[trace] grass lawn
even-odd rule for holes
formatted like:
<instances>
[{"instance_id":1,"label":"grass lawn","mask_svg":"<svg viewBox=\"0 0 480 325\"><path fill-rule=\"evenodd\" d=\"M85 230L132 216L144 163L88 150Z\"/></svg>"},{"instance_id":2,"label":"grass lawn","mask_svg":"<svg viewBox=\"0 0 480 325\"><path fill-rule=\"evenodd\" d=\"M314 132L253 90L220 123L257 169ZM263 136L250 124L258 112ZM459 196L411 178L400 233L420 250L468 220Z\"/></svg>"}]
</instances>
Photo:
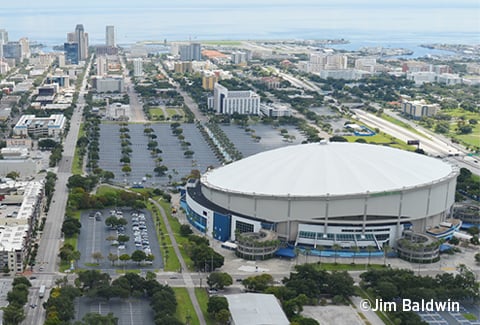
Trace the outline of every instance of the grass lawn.
<instances>
[{"instance_id":1,"label":"grass lawn","mask_svg":"<svg viewBox=\"0 0 480 325\"><path fill-rule=\"evenodd\" d=\"M209 314L207 310L208 306L208 301L209 297L205 288L195 288L195 294L198 301L203 314L206 321L207 325L215 325L216 323L214 318Z\"/></svg>"},{"instance_id":2,"label":"grass lawn","mask_svg":"<svg viewBox=\"0 0 480 325\"><path fill-rule=\"evenodd\" d=\"M174 316L182 322L186 323L189 317L189 325L195 325L200 324L196 314L186 288L174 287L176 288L171 288L174 290L177 302L177 308L176 312Z\"/></svg>"},{"instance_id":3,"label":"grass lawn","mask_svg":"<svg viewBox=\"0 0 480 325\"><path fill-rule=\"evenodd\" d=\"M79 150L77 146L74 153L74 155L72 165L72 174L75 175L82 175L83 159L80 159ZM83 128L83 124L82 122L79 129L78 138L80 138L85 135L85 132Z\"/></svg>"},{"instance_id":4,"label":"grass lawn","mask_svg":"<svg viewBox=\"0 0 480 325\"><path fill-rule=\"evenodd\" d=\"M404 142L384 133L378 133L373 136L344 136L350 142L354 142L358 139L364 139L367 143L374 144L386 145L387 144L392 147L401 149L409 151L413 151L417 148L414 146L409 146Z\"/></svg>"},{"instance_id":5,"label":"grass lawn","mask_svg":"<svg viewBox=\"0 0 480 325\"><path fill-rule=\"evenodd\" d=\"M181 225L177 218L171 216L171 207L170 203L163 201L159 201L160 204L164 209L170 224L172 231L174 234L175 238L180 250L182 256L189 270L193 270L193 263L190 258L187 254L184 248L188 242L188 238L184 237L180 235L180 227Z\"/></svg>"},{"instance_id":6,"label":"grass lawn","mask_svg":"<svg viewBox=\"0 0 480 325\"><path fill-rule=\"evenodd\" d=\"M477 319L477 318L474 314L470 313L462 313L462 316L466 319L470 321L476 321Z\"/></svg>"},{"instance_id":7,"label":"grass lawn","mask_svg":"<svg viewBox=\"0 0 480 325\"><path fill-rule=\"evenodd\" d=\"M152 203L148 202L147 207L152 213L153 218L156 225L157 236L159 240L162 256L164 259L164 271L173 271L177 272L180 268L180 263L176 255L172 245L171 241L160 213L156 207ZM167 214L168 210L165 211Z\"/></svg>"},{"instance_id":8,"label":"grass lawn","mask_svg":"<svg viewBox=\"0 0 480 325\"><path fill-rule=\"evenodd\" d=\"M367 299L371 302L372 306L375 306L375 297L373 297L369 296L367 292L360 287L356 286L355 286L354 290L356 295L362 297L363 299ZM379 311L375 311L375 312L384 323L385 324L390 325L394 325L393 321L383 312Z\"/></svg>"},{"instance_id":9,"label":"grass lawn","mask_svg":"<svg viewBox=\"0 0 480 325\"><path fill-rule=\"evenodd\" d=\"M182 108L167 108L168 115L170 118L174 115L181 115L183 117L185 116L184 112Z\"/></svg>"},{"instance_id":10,"label":"grass lawn","mask_svg":"<svg viewBox=\"0 0 480 325\"><path fill-rule=\"evenodd\" d=\"M376 269L383 269L386 267L382 264L371 264L367 266L367 261L364 262L366 263L358 263L358 260L355 264L351 263L347 264L323 263L317 264L317 267L322 270L331 271L335 270L338 271L352 271L357 270Z\"/></svg>"},{"instance_id":11,"label":"grass lawn","mask_svg":"<svg viewBox=\"0 0 480 325\"><path fill-rule=\"evenodd\" d=\"M161 116L165 115L164 112L165 111L161 108L149 108L149 112L152 117L154 115L158 117Z\"/></svg>"}]
</instances>

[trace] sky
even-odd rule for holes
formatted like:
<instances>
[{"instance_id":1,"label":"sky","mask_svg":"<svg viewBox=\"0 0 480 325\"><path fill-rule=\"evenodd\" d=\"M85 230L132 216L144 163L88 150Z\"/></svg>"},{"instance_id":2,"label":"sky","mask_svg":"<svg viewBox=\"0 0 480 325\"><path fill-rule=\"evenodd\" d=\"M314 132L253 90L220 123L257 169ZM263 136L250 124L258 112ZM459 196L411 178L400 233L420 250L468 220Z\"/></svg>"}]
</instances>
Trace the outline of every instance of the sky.
<instances>
[{"instance_id":1,"label":"sky","mask_svg":"<svg viewBox=\"0 0 480 325\"><path fill-rule=\"evenodd\" d=\"M199 0L160 1L144 0L86 0L71 2L52 0L35 1L29 0L16 0L2 4L0 15L0 28L8 29L11 40L25 36L31 39L58 41L65 38L66 33L74 29L77 23L83 23L93 42L104 39L105 25L116 25L118 42L131 42L144 39L242 39L281 38L329 38L374 37L387 39L398 37L421 39L435 34L444 34L453 40L465 38L479 44L480 26L480 0L402 0L297 0L245 0L241 1Z\"/></svg>"}]
</instances>

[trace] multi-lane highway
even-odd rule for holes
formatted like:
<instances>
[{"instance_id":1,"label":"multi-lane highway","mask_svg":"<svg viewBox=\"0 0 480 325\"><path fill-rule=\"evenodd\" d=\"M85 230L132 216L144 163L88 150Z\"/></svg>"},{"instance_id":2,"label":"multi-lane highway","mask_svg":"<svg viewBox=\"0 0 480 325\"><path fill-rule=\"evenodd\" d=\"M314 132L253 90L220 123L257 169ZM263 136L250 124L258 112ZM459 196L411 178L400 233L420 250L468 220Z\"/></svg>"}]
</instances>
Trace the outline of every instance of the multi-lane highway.
<instances>
[{"instance_id":1,"label":"multi-lane highway","mask_svg":"<svg viewBox=\"0 0 480 325\"><path fill-rule=\"evenodd\" d=\"M87 68L78 99L77 105L70 121L70 129L64 140L63 147L64 147L63 156L58 164L57 179L53 196L47 216L43 233L40 240L35 266L32 275L35 279L31 279L32 285L30 292L28 305L37 305L37 307L27 309L27 316L23 324L30 325L43 324L45 317L45 310L40 306L49 294L49 289L55 284L55 280L63 276L57 272L58 264L58 255L60 246L62 242L61 233L61 229L68 197L68 190L66 185L71 174L72 163L82 116L83 109L85 105L84 95L86 94L86 87L90 64ZM45 285L47 289L44 299L39 298L38 291L41 285Z\"/></svg>"}]
</instances>

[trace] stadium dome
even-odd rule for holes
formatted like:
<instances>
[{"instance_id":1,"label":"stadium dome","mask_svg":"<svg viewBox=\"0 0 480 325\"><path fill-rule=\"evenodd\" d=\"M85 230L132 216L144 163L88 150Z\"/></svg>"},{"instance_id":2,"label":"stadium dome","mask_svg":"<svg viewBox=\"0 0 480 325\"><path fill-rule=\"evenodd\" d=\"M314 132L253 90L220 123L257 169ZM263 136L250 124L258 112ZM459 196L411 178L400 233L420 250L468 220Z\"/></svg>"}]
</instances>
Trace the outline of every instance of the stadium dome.
<instances>
[{"instance_id":1,"label":"stadium dome","mask_svg":"<svg viewBox=\"0 0 480 325\"><path fill-rule=\"evenodd\" d=\"M280 239L298 244L330 246L337 243L345 247L354 246L362 247L375 246L380 249L383 244L392 244L407 229L422 233L449 218L454 200L457 172L455 167L438 159L419 154L383 146L355 143L343 143L335 142L289 146L257 154L207 172L201 178L199 182L188 184L185 196L187 216L192 225L219 240L235 240L235 232L254 232L264 229L274 230Z\"/></svg>"},{"instance_id":2,"label":"stadium dome","mask_svg":"<svg viewBox=\"0 0 480 325\"><path fill-rule=\"evenodd\" d=\"M202 178L202 184L208 187L238 193L261 195L292 196L317 196L383 192L424 185L449 176L452 172L452 167L444 162L422 155L388 147L364 144L335 142L326 144L307 144L295 146L289 146L274 150L263 152L222 167L205 174Z\"/></svg>"}]
</instances>

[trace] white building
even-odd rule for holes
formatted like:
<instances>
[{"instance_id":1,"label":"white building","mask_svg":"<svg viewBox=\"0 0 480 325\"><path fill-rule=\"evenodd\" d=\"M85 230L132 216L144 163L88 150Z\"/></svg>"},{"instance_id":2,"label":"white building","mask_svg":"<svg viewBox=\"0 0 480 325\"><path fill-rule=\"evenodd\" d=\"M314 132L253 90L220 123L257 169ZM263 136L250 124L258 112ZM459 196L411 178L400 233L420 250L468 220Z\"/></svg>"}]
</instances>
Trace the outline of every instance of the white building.
<instances>
[{"instance_id":1,"label":"white building","mask_svg":"<svg viewBox=\"0 0 480 325\"><path fill-rule=\"evenodd\" d=\"M230 114L237 113L241 114L258 115L260 114L260 96L254 92L250 90L234 91L230 91L225 87L216 82L214 89L214 97L208 100L209 108L213 108L216 113L221 114Z\"/></svg>"},{"instance_id":2,"label":"white building","mask_svg":"<svg viewBox=\"0 0 480 325\"><path fill-rule=\"evenodd\" d=\"M110 25L107 25L106 28L106 46L110 46L114 47L116 46L115 37L115 30L114 26Z\"/></svg>"},{"instance_id":3,"label":"white building","mask_svg":"<svg viewBox=\"0 0 480 325\"><path fill-rule=\"evenodd\" d=\"M443 74L441 74L437 75L436 80L438 83L442 83L448 85L453 85L460 84L462 83L462 79L459 75L455 74L445 73Z\"/></svg>"},{"instance_id":4,"label":"white building","mask_svg":"<svg viewBox=\"0 0 480 325\"><path fill-rule=\"evenodd\" d=\"M374 58L362 58L360 59L356 59L355 62L355 69L360 70L367 71L371 73L374 73L376 70L376 59Z\"/></svg>"},{"instance_id":5,"label":"white building","mask_svg":"<svg viewBox=\"0 0 480 325\"><path fill-rule=\"evenodd\" d=\"M355 80L365 78L371 75L371 73L363 70L349 69L343 69L339 70L322 70L317 74L319 74L321 78L325 79L330 78L336 79Z\"/></svg>"},{"instance_id":6,"label":"white building","mask_svg":"<svg viewBox=\"0 0 480 325\"><path fill-rule=\"evenodd\" d=\"M97 76L93 78L92 77L93 84L93 88L95 88L97 92L101 93L106 92L123 92L124 90L124 81L122 77L121 76L117 77L105 77Z\"/></svg>"},{"instance_id":7,"label":"white building","mask_svg":"<svg viewBox=\"0 0 480 325\"><path fill-rule=\"evenodd\" d=\"M143 74L143 63L141 58L137 58L133 59L133 72L135 77L141 77Z\"/></svg>"},{"instance_id":8,"label":"white building","mask_svg":"<svg viewBox=\"0 0 480 325\"><path fill-rule=\"evenodd\" d=\"M0 209L0 269L7 265L10 270L19 273L24 271L26 258L28 253L28 248L31 243L31 233L35 224L41 213L44 190L44 186L42 182L18 182L13 181L0 184L2 192L7 193L2 203L2 209Z\"/></svg>"},{"instance_id":9,"label":"white building","mask_svg":"<svg viewBox=\"0 0 480 325\"><path fill-rule=\"evenodd\" d=\"M59 138L63 134L64 126L65 128L66 119L63 114L54 114L49 117L37 117L34 115L23 115L19 120L13 129L13 133L18 136L26 137L29 136L37 138L48 137Z\"/></svg>"},{"instance_id":10,"label":"white building","mask_svg":"<svg viewBox=\"0 0 480 325\"><path fill-rule=\"evenodd\" d=\"M271 117L280 117L285 116L287 117L292 115L292 110L287 106L283 104L275 103L267 105L265 104L261 104L260 107L261 112L266 116Z\"/></svg>"},{"instance_id":11,"label":"white building","mask_svg":"<svg viewBox=\"0 0 480 325\"><path fill-rule=\"evenodd\" d=\"M436 81L437 74L435 72L423 71L418 71L420 72L415 72L407 73L406 78L415 82L416 85L421 85L425 83L431 83Z\"/></svg>"},{"instance_id":12,"label":"white building","mask_svg":"<svg viewBox=\"0 0 480 325\"><path fill-rule=\"evenodd\" d=\"M107 60L106 56L98 56L96 61L97 71L97 75L99 76L103 76L107 74L108 72L108 67Z\"/></svg>"},{"instance_id":13,"label":"white building","mask_svg":"<svg viewBox=\"0 0 480 325\"><path fill-rule=\"evenodd\" d=\"M227 300L232 319L232 325L242 325L246 324L251 325L286 325L290 324L276 297L272 294L246 293L240 294L224 295Z\"/></svg>"},{"instance_id":14,"label":"white building","mask_svg":"<svg viewBox=\"0 0 480 325\"><path fill-rule=\"evenodd\" d=\"M232 63L236 64L240 64L248 62L247 61L247 53L239 51L238 51L231 53L231 57Z\"/></svg>"},{"instance_id":15,"label":"white building","mask_svg":"<svg viewBox=\"0 0 480 325\"><path fill-rule=\"evenodd\" d=\"M434 116L440 110L440 106L437 104L428 104L423 100L419 101L406 101L402 103L402 111L406 114L418 119L424 116Z\"/></svg>"}]
</instances>

